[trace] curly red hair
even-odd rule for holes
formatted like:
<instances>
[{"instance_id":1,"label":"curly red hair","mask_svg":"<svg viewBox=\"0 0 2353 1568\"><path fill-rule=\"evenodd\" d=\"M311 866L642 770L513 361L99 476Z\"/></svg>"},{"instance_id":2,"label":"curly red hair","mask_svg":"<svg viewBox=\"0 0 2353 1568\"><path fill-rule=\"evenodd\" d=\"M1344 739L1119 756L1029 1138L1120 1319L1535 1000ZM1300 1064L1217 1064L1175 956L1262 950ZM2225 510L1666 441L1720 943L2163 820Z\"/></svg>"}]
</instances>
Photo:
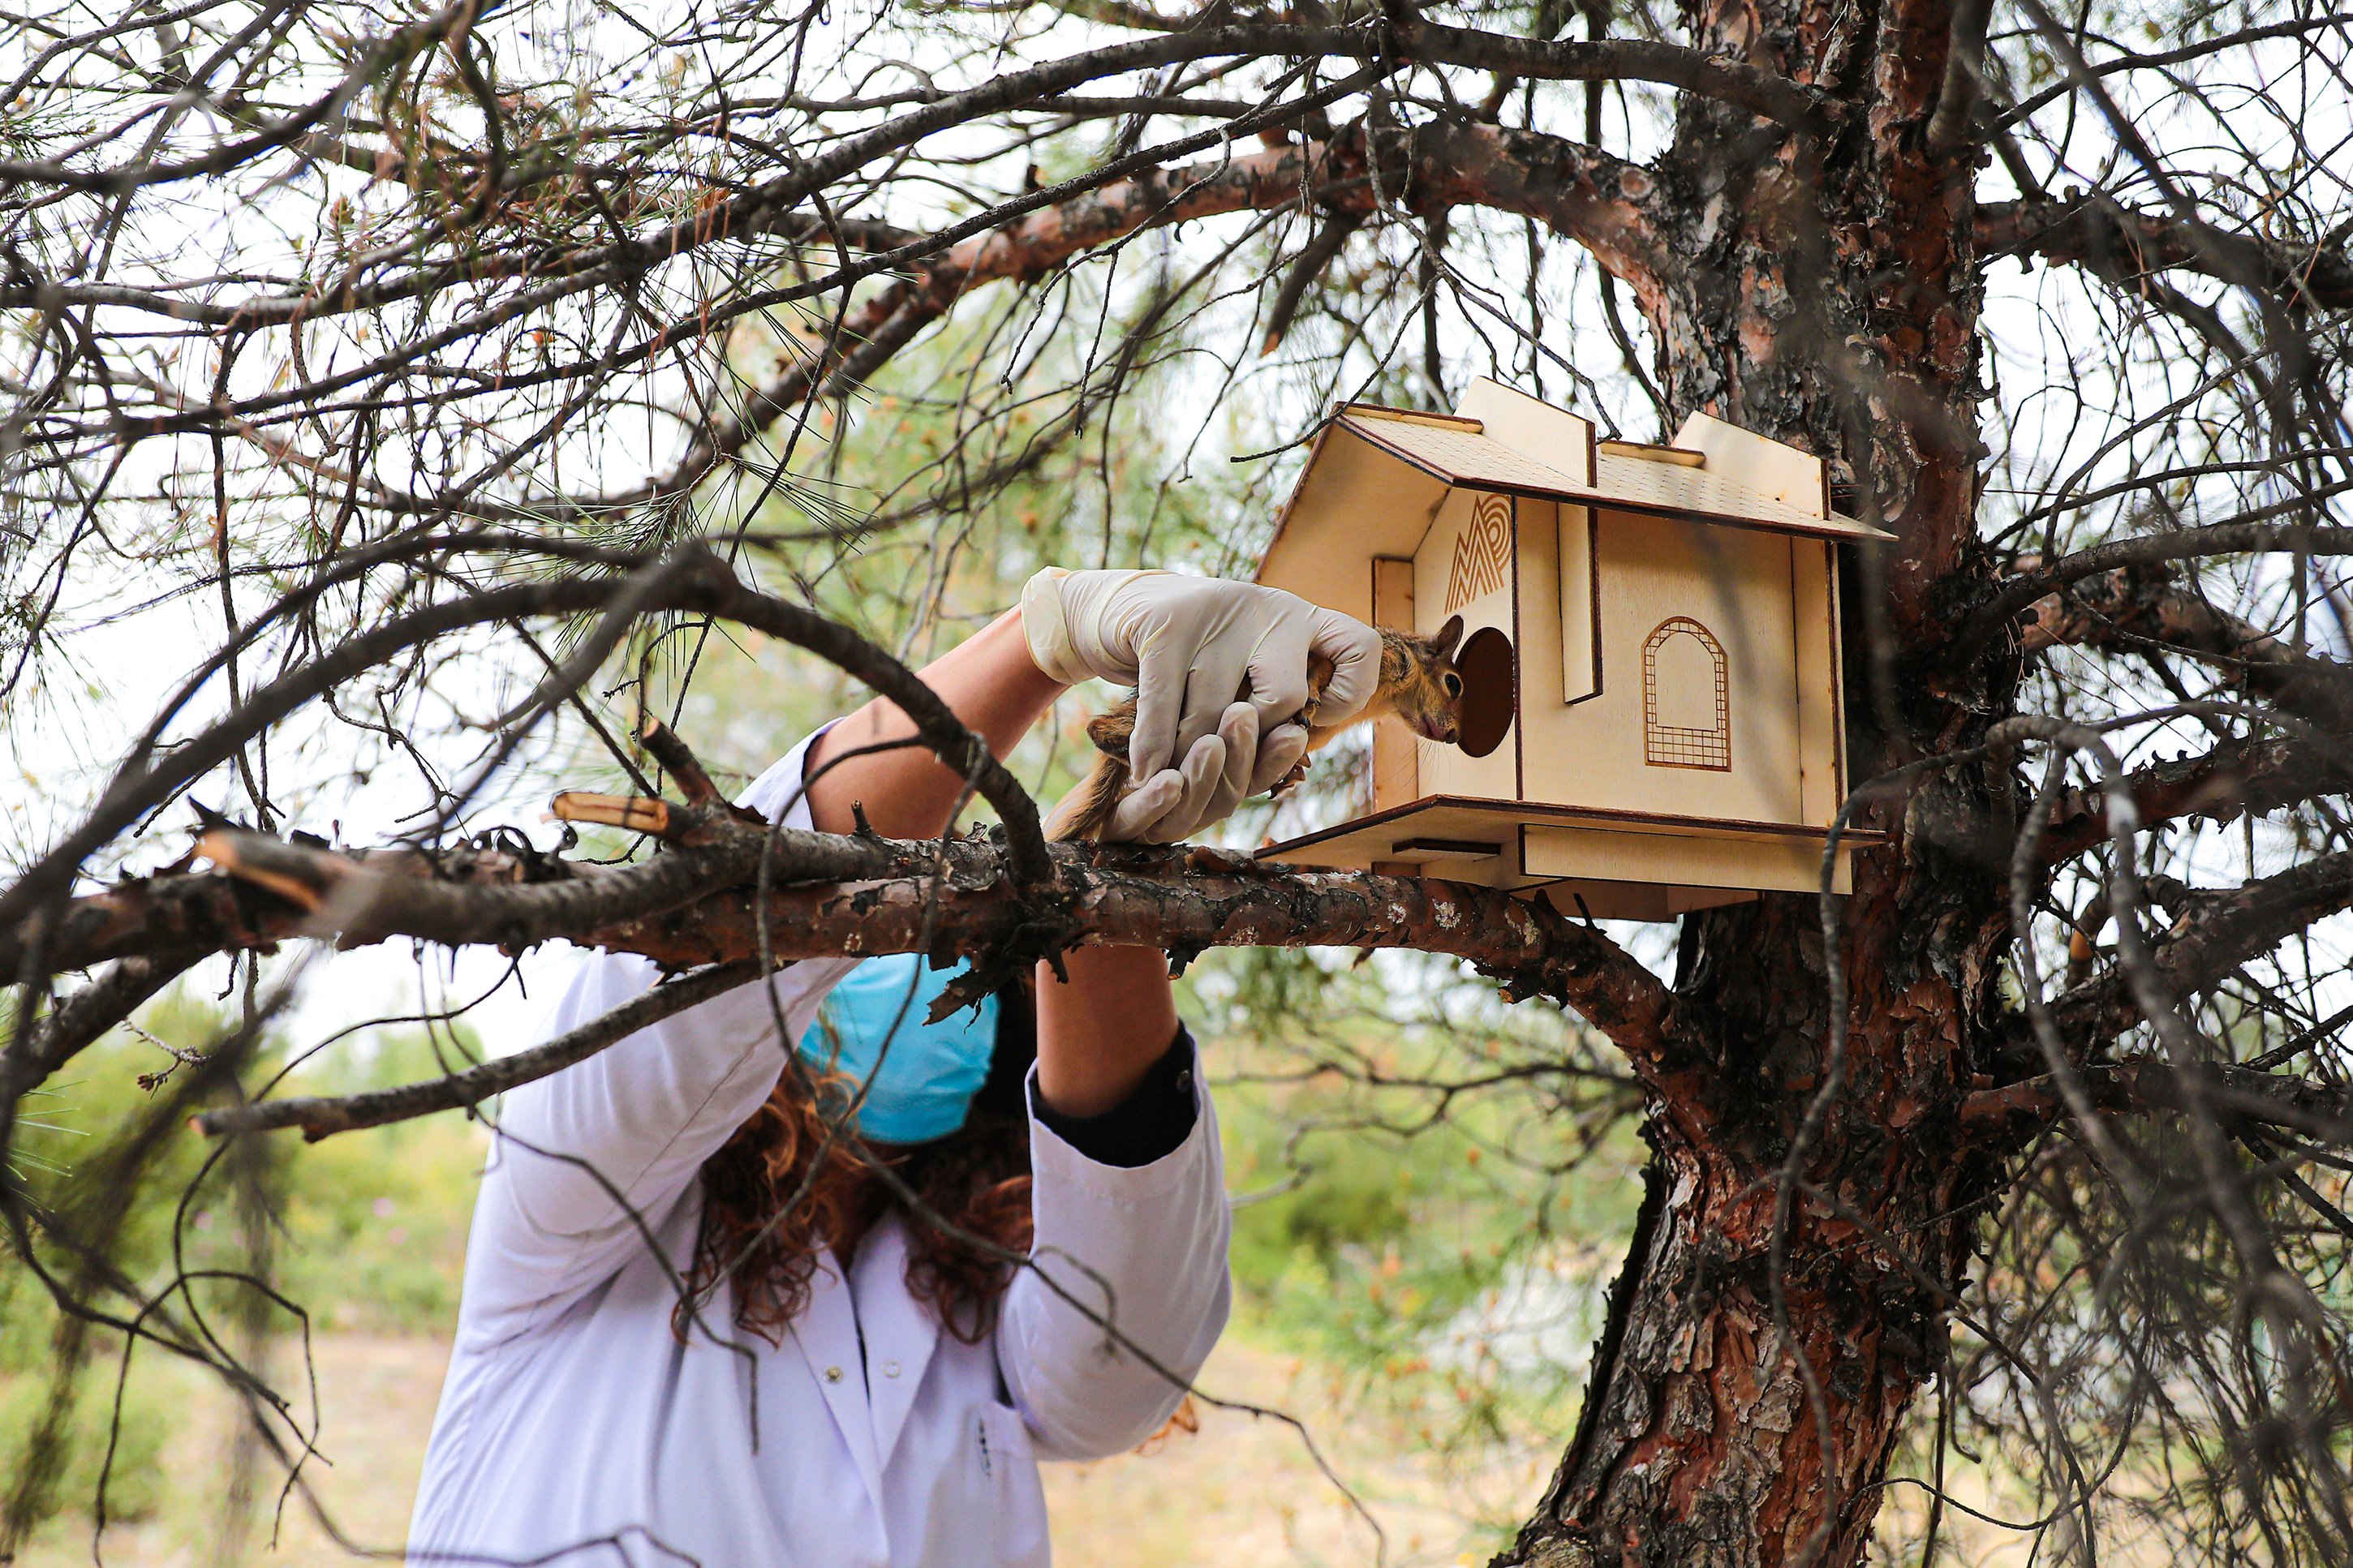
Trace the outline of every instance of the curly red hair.
<instances>
[{"instance_id":1,"label":"curly red hair","mask_svg":"<svg viewBox=\"0 0 2353 1568\"><path fill-rule=\"evenodd\" d=\"M847 1234L871 1199L878 1152L847 1131L828 1138L828 1105L838 1114L851 1086L843 1079L821 1080L813 1098L802 1074L787 1069L764 1104L702 1168L705 1212L686 1294L673 1318L682 1338L691 1317L712 1298L722 1279L733 1279L735 1324L775 1343L807 1305L814 1267L828 1237ZM890 1154L888 1163L925 1209L947 1221L948 1229L911 1215L907 1284L949 1332L976 1344L990 1332L1011 1273L1004 1254L1026 1254L1033 1234L1027 1121L976 1105L965 1127L947 1137Z\"/></svg>"}]
</instances>

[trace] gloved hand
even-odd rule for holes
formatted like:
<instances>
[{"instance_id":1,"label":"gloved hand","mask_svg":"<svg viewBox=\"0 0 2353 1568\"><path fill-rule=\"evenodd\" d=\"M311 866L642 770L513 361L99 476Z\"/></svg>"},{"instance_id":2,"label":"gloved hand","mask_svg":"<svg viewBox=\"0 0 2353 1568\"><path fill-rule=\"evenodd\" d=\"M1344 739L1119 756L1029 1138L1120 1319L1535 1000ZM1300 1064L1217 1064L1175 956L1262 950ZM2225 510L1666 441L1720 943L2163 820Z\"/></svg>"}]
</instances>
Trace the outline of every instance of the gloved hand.
<instances>
[{"instance_id":1,"label":"gloved hand","mask_svg":"<svg viewBox=\"0 0 2353 1568\"><path fill-rule=\"evenodd\" d=\"M1296 751L1276 766L1273 743L1278 731L1297 715L1306 700L1308 657L1321 653L1335 665L1316 717L1320 726L1345 722L1371 700L1378 680L1381 643L1372 627L1276 589L1155 571L1069 571L1050 567L1029 579L1021 600L1030 654L1043 672L1068 685L1092 677L1137 687L1137 715L1128 751L1134 774L1150 787L1178 756L1192 767L1194 749L1219 725L1229 704L1245 700L1256 714L1258 735L1244 795L1269 789L1298 757Z\"/></svg>"},{"instance_id":2,"label":"gloved hand","mask_svg":"<svg viewBox=\"0 0 2353 1568\"><path fill-rule=\"evenodd\" d=\"M1172 843L1189 838L1229 815L1251 793L1254 773L1272 766L1277 778L1303 754L1309 736L1303 725L1279 725L1261 746L1258 712L1248 701L1230 703L1221 716L1216 732L1199 738L1186 753L1181 766L1160 770L1120 799L1100 837L1103 842Z\"/></svg>"}]
</instances>

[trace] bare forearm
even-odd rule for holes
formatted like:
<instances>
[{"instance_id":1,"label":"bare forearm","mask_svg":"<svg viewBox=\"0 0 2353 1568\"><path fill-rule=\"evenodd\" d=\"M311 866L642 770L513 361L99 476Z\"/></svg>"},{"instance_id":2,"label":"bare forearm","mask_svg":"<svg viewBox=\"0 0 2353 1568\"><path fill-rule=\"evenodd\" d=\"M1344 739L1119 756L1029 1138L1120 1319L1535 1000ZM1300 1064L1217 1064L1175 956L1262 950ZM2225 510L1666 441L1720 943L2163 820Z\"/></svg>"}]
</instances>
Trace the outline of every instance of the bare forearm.
<instances>
[{"instance_id":1,"label":"bare forearm","mask_svg":"<svg viewBox=\"0 0 2353 1568\"><path fill-rule=\"evenodd\" d=\"M1038 966L1038 1093L1052 1110L1072 1117L1096 1116L1125 1101L1175 1039L1178 1025L1166 955L1156 949L1134 947L1083 947L1064 954L1070 982L1059 982L1049 966Z\"/></svg>"},{"instance_id":2,"label":"bare forearm","mask_svg":"<svg viewBox=\"0 0 2353 1568\"><path fill-rule=\"evenodd\" d=\"M896 706L878 698L835 725L811 748L809 801L814 825L820 832L847 833L854 826L852 805L862 805L872 826L884 837L920 839L944 830L965 782L920 744L828 763L881 742L912 738L915 727ZM1009 610L962 645L918 672L922 679L1000 757L1015 746L1063 688L1039 669L1029 655L1018 609Z\"/></svg>"}]
</instances>

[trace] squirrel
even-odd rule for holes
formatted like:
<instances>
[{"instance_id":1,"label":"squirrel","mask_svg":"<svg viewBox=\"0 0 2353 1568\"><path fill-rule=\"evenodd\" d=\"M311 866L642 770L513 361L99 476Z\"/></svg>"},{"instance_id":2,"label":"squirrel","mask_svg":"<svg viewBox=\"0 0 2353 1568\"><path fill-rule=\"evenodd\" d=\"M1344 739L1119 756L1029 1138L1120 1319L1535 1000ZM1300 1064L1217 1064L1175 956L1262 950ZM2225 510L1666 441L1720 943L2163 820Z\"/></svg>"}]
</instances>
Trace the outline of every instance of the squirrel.
<instances>
[{"instance_id":1,"label":"squirrel","mask_svg":"<svg viewBox=\"0 0 2353 1568\"><path fill-rule=\"evenodd\" d=\"M1426 637L1380 627L1381 655L1377 685L1370 703L1348 721L1349 725L1394 715L1422 738L1449 744L1460 743L1464 684L1452 658L1464 628L1461 616L1451 616L1434 636ZM1133 695L1090 721L1086 730L1099 754L1086 781L1057 807L1046 823L1046 837L1055 841L1092 841L1099 837L1120 799L1130 788L1128 749L1136 714L1136 698ZM1330 659L1313 655L1308 670L1309 697L1295 719L1310 728L1309 752L1320 749L1348 725L1316 726L1315 715L1334 667ZM1303 756L1270 793L1279 797L1304 778L1308 763Z\"/></svg>"}]
</instances>

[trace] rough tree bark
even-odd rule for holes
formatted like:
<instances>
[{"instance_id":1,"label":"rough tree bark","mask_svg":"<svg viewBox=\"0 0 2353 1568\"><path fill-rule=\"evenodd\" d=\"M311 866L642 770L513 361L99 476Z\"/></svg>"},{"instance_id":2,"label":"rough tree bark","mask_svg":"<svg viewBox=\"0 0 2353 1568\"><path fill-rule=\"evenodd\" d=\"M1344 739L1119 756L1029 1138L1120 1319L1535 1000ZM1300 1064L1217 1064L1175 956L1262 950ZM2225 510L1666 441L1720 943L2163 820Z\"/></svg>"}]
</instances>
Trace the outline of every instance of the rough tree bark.
<instances>
[{"instance_id":1,"label":"rough tree bark","mask_svg":"<svg viewBox=\"0 0 2353 1568\"><path fill-rule=\"evenodd\" d=\"M1652 1194L1618 1292L1578 1433L1507 1563L1713 1565L1860 1561L1906 1411L1939 1363L1945 1305L1972 1255L1971 1208L1999 1166L2000 1129L1964 1124L1962 1100L2000 1042L1996 976L2009 931L2002 862L1933 825L2014 821L2005 768L1931 781L1908 804L1879 806L1878 825L1907 828L1897 847L1862 856L1837 949L1849 988L1842 1083L1799 1160L1781 1270L1789 1339L1776 1331L1773 1249L1781 1170L1832 1065L1829 970L1815 900L1783 896L1687 918L1676 983L1677 1040L1692 1053L1651 1096ZM1658 337L1661 382L1674 417L1701 409L1831 457L1837 493L1901 535L1886 563L1886 661L1858 655L1849 674L1854 776L1979 740L2010 693L1941 667L1955 584L1973 573L1978 354L1969 163L1926 152L1954 16L1943 0L1852 7L1815 0L1712 0L1685 8L1695 41L1862 105L1833 139L1790 138L1723 107L1689 100L1645 212L1679 265L1629 279ZM1908 1268L1872 1237L1900 1238Z\"/></svg>"}]
</instances>

